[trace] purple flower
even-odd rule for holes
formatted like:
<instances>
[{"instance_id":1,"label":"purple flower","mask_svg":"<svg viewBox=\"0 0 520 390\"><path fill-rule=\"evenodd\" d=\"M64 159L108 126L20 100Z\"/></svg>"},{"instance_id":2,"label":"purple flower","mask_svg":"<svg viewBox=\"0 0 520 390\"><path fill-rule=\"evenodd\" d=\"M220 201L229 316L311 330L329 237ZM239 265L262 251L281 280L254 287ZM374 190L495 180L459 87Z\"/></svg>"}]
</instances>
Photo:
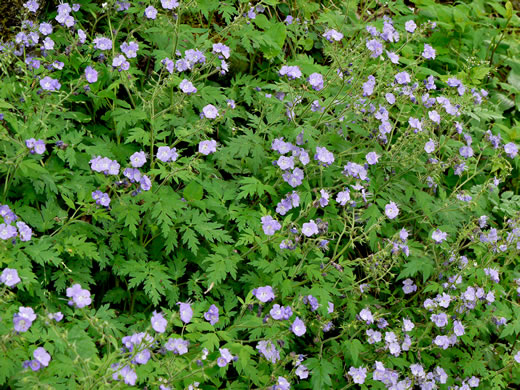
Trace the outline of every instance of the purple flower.
<instances>
[{"instance_id":1,"label":"purple flower","mask_svg":"<svg viewBox=\"0 0 520 390\"><path fill-rule=\"evenodd\" d=\"M374 39L366 41L366 45L367 49L372 52L371 56L372 58L376 58L380 56L383 52L383 47L382 43L375 39Z\"/></svg>"},{"instance_id":2,"label":"purple flower","mask_svg":"<svg viewBox=\"0 0 520 390\"><path fill-rule=\"evenodd\" d=\"M25 141L26 145L30 150L31 154L44 154L46 150L46 146L44 141L42 140L36 140L33 138L31 138Z\"/></svg>"},{"instance_id":3,"label":"purple flower","mask_svg":"<svg viewBox=\"0 0 520 390\"><path fill-rule=\"evenodd\" d=\"M390 219L392 219L396 218L399 213L399 210L395 202L391 201L390 203L385 206L385 212L386 216Z\"/></svg>"},{"instance_id":4,"label":"purple flower","mask_svg":"<svg viewBox=\"0 0 520 390\"><path fill-rule=\"evenodd\" d=\"M154 311L151 319L151 323L152 327L156 332L160 333L164 333L166 329L167 324L167 320L164 318L162 314L155 311Z\"/></svg>"},{"instance_id":5,"label":"purple flower","mask_svg":"<svg viewBox=\"0 0 520 390\"><path fill-rule=\"evenodd\" d=\"M470 158L474 155L473 150L470 145L468 145L461 147L459 150L459 154L464 158Z\"/></svg>"},{"instance_id":6,"label":"purple flower","mask_svg":"<svg viewBox=\"0 0 520 390\"><path fill-rule=\"evenodd\" d=\"M292 151L294 146L290 143L283 140L283 137L272 140L273 141L271 147L272 150L276 151L281 154L285 154L291 151L291 149Z\"/></svg>"},{"instance_id":7,"label":"purple flower","mask_svg":"<svg viewBox=\"0 0 520 390\"><path fill-rule=\"evenodd\" d=\"M436 55L436 51L433 48L433 47L428 44L424 44L424 49L422 55L425 59L435 59Z\"/></svg>"},{"instance_id":8,"label":"purple flower","mask_svg":"<svg viewBox=\"0 0 520 390\"><path fill-rule=\"evenodd\" d=\"M280 306L279 304L275 304L270 311L270 314L272 318L276 320L280 320L284 319L284 307Z\"/></svg>"},{"instance_id":9,"label":"purple flower","mask_svg":"<svg viewBox=\"0 0 520 390\"><path fill-rule=\"evenodd\" d=\"M294 169L294 158L293 156L289 157L284 156L280 156L278 160L276 162L276 166L277 164L279 168L285 171L285 170Z\"/></svg>"},{"instance_id":10,"label":"purple flower","mask_svg":"<svg viewBox=\"0 0 520 390\"><path fill-rule=\"evenodd\" d=\"M49 37L46 37L43 42L43 49L49 51L54 49L54 45L55 45L54 41ZM34 66L32 67L39 68L39 61L37 66L32 65Z\"/></svg>"},{"instance_id":11,"label":"purple flower","mask_svg":"<svg viewBox=\"0 0 520 390\"><path fill-rule=\"evenodd\" d=\"M39 3L35 0L30 0L25 3L22 5L26 8L31 12L34 13L36 13L39 7Z\"/></svg>"},{"instance_id":12,"label":"purple flower","mask_svg":"<svg viewBox=\"0 0 520 390\"><path fill-rule=\"evenodd\" d=\"M350 199L350 192L347 188L346 190L338 193L336 198L336 202L338 202L341 206L345 206L346 204Z\"/></svg>"},{"instance_id":13,"label":"purple flower","mask_svg":"<svg viewBox=\"0 0 520 390\"><path fill-rule=\"evenodd\" d=\"M204 313L204 318L208 321L209 321L211 325L215 325L218 322L219 318L219 311L218 307L213 304L212 304L206 313Z\"/></svg>"},{"instance_id":14,"label":"purple flower","mask_svg":"<svg viewBox=\"0 0 520 390\"><path fill-rule=\"evenodd\" d=\"M176 8L179 6L179 2L176 0L161 0L161 4L164 9L166 9L171 10Z\"/></svg>"},{"instance_id":15,"label":"purple flower","mask_svg":"<svg viewBox=\"0 0 520 390\"><path fill-rule=\"evenodd\" d=\"M407 279L403 281L403 291L405 294L409 294L414 292L417 291L417 287L413 282L411 279Z\"/></svg>"},{"instance_id":16,"label":"purple flower","mask_svg":"<svg viewBox=\"0 0 520 390\"><path fill-rule=\"evenodd\" d=\"M394 42L398 42L399 40L399 34L394 28L391 20L385 20L384 23L383 31L381 35L381 36L385 41Z\"/></svg>"},{"instance_id":17,"label":"purple flower","mask_svg":"<svg viewBox=\"0 0 520 390\"><path fill-rule=\"evenodd\" d=\"M374 322L374 318L370 310L371 309L365 308L361 310L359 314L360 319L367 323L368 325L373 323Z\"/></svg>"},{"instance_id":18,"label":"purple flower","mask_svg":"<svg viewBox=\"0 0 520 390\"><path fill-rule=\"evenodd\" d=\"M32 229L25 223L21 221L15 223L18 229L19 235L20 240L23 242L29 241L31 239L32 235Z\"/></svg>"},{"instance_id":19,"label":"purple flower","mask_svg":"<svg viewBox=\"0 0 520 390\"><path fill-rule=\"evenodd\" d=\"M363 384L365 381L367 373L367 369L363 367L356 368L351 366L348 372L348 373L352 378L354 383L359 384Z\"/></svg>"},{"instance_id":20,"label":"purple flower","mask_svg":"<svg viewBox=\"0 0 520 390\"><path fill-rule=\"evenodd\" d=\"M323 89L324 83L323 76L319 73L313 73L309 76L308 81L310 85L311 85L314 90L319 91Z\"/></svg>"},{"instance_id":21,"label":"purple flower","mask_svg":"<svg viewBox=\"0 0 520 390\"><path fill-rule=\"evenodd\" d=\"M93 192L92 193L92 197L94 201L95 199L96 204L101 205L105 207L108 207L111 201L108 194L102 192L98 190Z\"/></svg>"},{"instance_id":22,"label":"purple flower","mask_svg":"<svg viewBox=\"0 0 520 390\"><path fill-rule=\"evenodd\" d=\"M518 351L514 356L514 360L518 363L520 363L520 351Z\"/></svg>"},{"instance_id":23,"label":"purple flower","mask_svg":"<svg viewBox=\"0 0 520 390\"><path fill-rule=\"evenodd\" d=\"M166 68L169 73L172 74L174 69L174 62L168 58L166 58L161 61L161 62Z\"/></svg>"},{"instance_id":24,"label":"purple flower","mask_svg":"<svg viewBox=\"0 0 520 390\"><path fill-rule=\"evenodd\" d=\"M450 345L450 341L448 337L447 336L439 335L440 336L436 336L436 337L433 342L434 342L434 344L444 349L445 351Z\"/></svg>"},{"instance_id":25,"label":"purple flower","mask_svg":"<svg viewBox=\"0 0 520 390\"><path fill-rule=\"evenodd\" d=\"M317 310L319 306L319 302L318 301L315 297L311 295L308 295L303 298L303 302L309 304L311 307L311 311L313 311L313 312Z\"/></svg>"},{"instance_id":26,"label":"purple flower","mask_svg":"<svg viewBox=\"0 0 520 390\"><path fill-rule=\"evenodd\" d=\"M431 317L432 322L434 322L437 327L443 327L447 325L448 321L448 316L444 313L442 312L438 314L432 314Z\"/></svg>"},{"instance_id":27,"label":"purple flower","mask_svg":"<svg viewBox=\"0 0 520 390\"><path fill-rule=\"evenodd\" d=\"M504 150L508 157L513 158L517 155L518 151L518 147L515 143L511 142L504 145Z\"/></svg>"},{"instance_id":28,"label":"purple flower","mask_svg":"<svg viewBox=\"0 0 520 390\"><path fill-rule=\"evenodd\" d=\"M14 330L18 332L25 332L29 329L33 322L36 318L36 314L35 314L33 309L29 307L19 307L19 312L14 314L13 316Z\"/></svg>"},{"instance_id":29,"label":"purple flower","mask_svg":"<svg viewBox=\"0 0 520 390\"><path fill-rule=\"evenodd\" d=\"M51 359L51 357L49 353L42 347L38 347L33 353L33 355L36 361L38 361L41 365L46 367L48 366Z\"/></svg>"},{"instance_id":30,"label":"purple flower","mask_svg":"<svg viewBox=\"0 0 520 390\"><path fill-rule=\"evenodd\" d=\"M297 316L292 324L291 329L294 334L299 337L305 334L306 332L306 327L303 321L298 317Z\"/></svg>"},{"instance_id":31,"label":"purple flower","mask_svg":"<svg viewBox=\"0 0 520 390\"><path fill-rule=\"evenodd\" d=\"M74 17L69 14L70 11L65 11L63 12L58 12L58 14L55 18L56 21L62 25L64 25L68 27L70 27L74 26L75 22L75 21ZM63 4L60 5L66 5L70 10L70 5L69 7L67 3Z\"/></svg>"},{"instance_id":32,"label":"purple flower","mask_svg":"<svg viewBox=\"0 0 520 390\"><path fill-rule=\"evenodd\" d=\"M446 232L442 232L440 229L436 229L432 234L432 238L435 242L439 244L446 240L447 236L447 234Z\"/></svg>"},{"instance_id":33,"label":"purple flower","mask_svg":"<svg viewBox=\"0 0 520 390\"><path fill-rule=\"evenodd\" d=\"M141 152L136 152L131 156L130 157L130 162L132 166L132 167L137 168L142 167L146 162L146 155L144 151L139 151Z\"/></svg>"},{"instance_id":34,"label":"purple flower","mask_svg":"<svg viewBox=\"0 0 520 390\"><path fill-rule=\"evenodd\" d=\"M157 14L157 10L152 6L148 6L145 10L144 15L149 19L156 19Z\"/></svg>"},{"instance_id":35,"label":"purple flower","mask_svg":"<svg viewBox=\"0 0 520 390\"><path fill-rule=\"evenodd\" d=\"M255 8L253 7L252 6L249 10L247 15L249 19L255 19L256 17Z\"/></svg>"},{"instance_id":36,"label":"purple flower","mask_svg":"<svg viewBox=\"0 0 520 390\"><path fill-rule=\"evenodd\" d=\"M63 314L61 312L58 312L54 313L50 313L48 314L48 318L57 321L55 322L60 322L63 318Z\"/></svg>"},{"instance_id":37,"label":"purple flower","mask_svg":"<svg viewBox=\"0 0 520 390\"><path fill-rule=\"evenodd\" d=\"M319 203L321 207L325 207L328 205L329 201L329 193L328 193L323 189L321 189L320 192L321 198L320 196Z\"/></svg>"},{"instance_id":38,"label":"purple flower","mask_svg":"<svg viewBox=\"0 0 520 390\"><path fill-rule=\"evenodd\" d=\"M181 320L185 323L189 323L191 321L193 314L193 309L192 309L190 304L188 303L177 302L177 303L180 307L179 312L180 310L180 316Z\"/></svg>"},{"instance_id":39,"label":"purple flower","mask_svg":"<svg viewBox=\"0 0 520 390\"><path fill-rule=\"evenodd\" d=\"M185 79L180 82L179 87L182 91L183 92L189 95L197 92L197 88L194 87L194 86L189 80Z\"/></svg>"},{"instance_id":40,"label":"purple flower","mask_svg":"<svg viewBox=\"0 0 520 390\"><path fill-rule=\"evenodd\" d=\"M118 71L127 70L129 69L130 65L130 64L126 59L124 55L119 55L115 57L114 58L112 62L112 67L117 68L118 68Z\"/></svg>"},{"instance_id":41,"label":"purple flower","mask_svg":"<svg viewBox=\"0 0 520 390\"><path fill-rule=\"evenodd\" d=\"M385 96L386 101L390 104L392 105L394 104L396 100L394 95L391 93L386 93Z\"/></svg>"},{"instance_id":42,"label":"purple flower","mask_svg":"<svg viewBox=\"0 0 520 390\"><path fill-rule=\"evenodd\" d=\"M410 127L416 129L418 131L422 131L422 122L418 119L411 117L410 117L408 122L409 122Z\"/></svg>"},{"instance_id":43,"label":"purple flower","mask_svg":"<svg viewBox=\"0 0 520 390\"><path fill-rule=\"evenodd\" d=\"M37 360L33 359L34 360L30 360L24 361L23 366L23 368L31 368L32 371L38 371L41 367L41 365Z\"/></svg>"},{"instance_id":44,"label":"purple flower","mask_svg":"<svg viewBox=\"0 0 520 390\"><path fill-rule=\"evenodd\" d=\"M93 83L97 82L98 78L98 73L95 69L90 66L87 66L85 70L85 75L87 82L92 83Z\"/></svg>"},{"instance_id":45,"label":"purple flower","mask_svg":"<svg viewBox=\"0 0 520 390\"><path fill-rule=\"evenodd\" d=\"M134 58L137 56L137 52L139 48L138 42L132 41L129 43L124 42L120 47L122 52L126 55L127 58Z\"/></svg>"},{"instance_id":46,"label":"purple flower","mask_svg":"<svg viewBox=\"0 0 520 390\"><path fill-rule=\"evenodd\" d=\"M281 229L281 224L270 216L269 215L261 218L262 226L264 233L265 234L270 236L275 234L275 232Z\"/></svg>"},{"instance_id":47,"label":"purple flower","mask_svg":"<svg viewBox=\"0 0 520 390\"><path fill-rule=\"evenodd\" d=\"M439 295L439 293L435 299L439 306L446 308L448 308L450 304L451 299L452 299L450 295L445 293L441 294L443 295Z\"/></svg>"},{"instance_id":48,"label":"purple flower","mask_svg":"<svg viewBox=\"0 0 520 390\"><path fill-rule=\"evenodd\" d=\"M284 215L290 210L292 209L292 204L290 199L288 198L284 198L277 204L276 211L279 214L283 216Z\"/></svg>"},{"instance_id":49,"label":"purple flower","mask_svg":"<svg viewBox=\"0 0 520 390\"><path fill-rule=\"evenodd\" d=\"M224 367L231 362L234 358L231 354L227 348L221 348L220 350L219 348L220 356L221 357L217 358L217 365L220 367Z\"/></svg>"},{"instance_id":50,"label":"purple flower","mask_svg":"<svg viewBox=\"0 0 520 390\"><path fill-rule=\"evenodd\" d=\"M277 382L277 383L274 387L273 385L273 390L289 390L290 388L290 384L287 380L287 379L281 376L279 376Z\"/></svg>"},{"instance_id":51,"label":"purple flower","mask_svg":"<svg viewBox=\"0 0 520 390\"><path fill-rule=\"evenodd\" d=\"M304 379L308 378L309 372L306 366L301 364L299 364L295 372L295 373L300 379Z\"/></svg>"},{"instance_id":52,"label":"purple flower","mask_svg":"<svg viewBox=\"0 0 520 390\"><path fill-rule=\"evenodd\" d=\"M431 120L435 123L440 124L441 118L437 111L435 110L433 110L428 112L428 115L430 119Z\"/></svg>"},{"instance_id":53,"label":"purple flower","mask_svg":"<svg viewBox=\"0 0 520 390\"><path fill-rule=\"evenodd\" d=\"M302 72L300 70L298 66L286 66L284 65L279 72L279 75L282 76L287 75L287 77L291 80L299 78L302 76Z\"/></svg>"},{"instance_id":54,"label":"purple flower","mask_svg":"<svg viewBox=\"0 0 520 390\"><path fill-rule=\"evenodd\" d=\"M220 54L223 55L218 57L221 58L223 57L227 59L230 57L230 48L227 46L221 43L215 43L217 44L213 44L213 53L218 54Z\"/></svg>"},{"instance_id":55,"label":"purple flower","mask_svg":"<svg viewBox=\"0 0 520 390\"><path fill-rule=\"evenodd\" d=\"M435 148L435 141L430 138L428 142L425 144L424 148L425 152L429 154L434 152Z\"/></svg>"},{"instance_id":56,"label":"purple flower","mask_svg":"<svg viewBox=\"0 0 520 390\"><path fill-rule=\"evenodd\" d=\"M123 173L123 175L129 179L131 183L135 183L140 181L142 177L140 172L138 169L130 168L126 168Z\"/></svg>"},{"instance_id":57,"label":"purple flower","mask_svg":"<svg viewBox=\"0 0 520 390\"><path fill-rule=\"evenodd\" d=\"M21 280L16 269L5 268L0 276L0 282L5 284L6 286L11 287L12 287L21 282Z\"/></svg>"},{"instance_id":58,"label":"purple flower","mask_svg":"<svg viewBox=\"0 0 520 390\"><path fill-rule=\"evenodd\" d=\"M397 73L395 76L395 80L397 83L402 85L410 83L411 81L410 75L406 72L402 71L404 72Z\"/></svg>"},{"instance_id":59,"label":"purple flower","mask_svg":"<svg viewBox=\"0 0 520 390\"><path fill-rule=\"evenodd\" d=\"M216 152L217 141L213 140L204 140L206 141L201 141L199 144L199 150L198 148L199 153L203 154L204 155L208 155L212 153Z\"/></svg>"},{"instance_id":60,"label":"purple flower","mask_svg":"<svg viewBox=\"0 0 520 390\"><path fill-rule=\"evenodd\" d=\"M262 340L257 344L256 349L269 361L274 364L280 359L280 354L273 343L271 341L267 340Z\"/></svg>"},{"instance_id":61,"label":"purple flower","mask_svg":"<svg viewBox=\"0 0 520 390\"><path fill-rule=\"evenodd\" d=\"M182 355L188 352L189 341L178 338L175 339L169 338L166 344L165 345L165 349L169 351L173 351L175 354Z\"/></svg>"},{"instance_id":62,"label":"purple flower","mask_svg":"<svg viewBox=\"0 0 520 390\"><path fill-rule=\"evenodd\" d=\"M84 44L86 40L87 37L85 33L82 29L78 29L78 33L79 43Z\"/></svg>"},{"instance_id":63,"label":"purple flower","mask_svg":"<svg viewBox=\"0 0 520 390\"><path fill-rule=\"evenodd\" d=\"M97 37L93 40L94 46L94 48L103 51L112 49L112 41L108 38L104 37L100 36L102 37Z\"/></svg>"},{"instance_id":64,"label":"purple flower","mask_svg":"<svg viewBox=\"0 0 520 390\"><path fill-rule=\"evenodd\" d=\"M356 163L348 162L346 166L344 166L344 171L343 173L347 176L351 176L363 180L367 179L367 172L365 168L361 165Z\"/></svg>"},{"instance_id":65,"label":"purple flower","mask_svg":"<svg viewBox=\"0 0 520 390\"><path fill-rule=\"evenodd\" d=\"M43 90L54 91L58 91L61 87L61 85L58 80L52 78L48 76L47 76L40 80L40 85Z\"/></svg>"},{"instance_id":66,"label":"purple flower","mask_svg":"<svg viewBox=\"0 0 520 390\"><path fill-rule=\"evenodd\" d=\"M139 182L140 184L140 188L144 191L149 191L151 188L151 184L152 186L151 180L145 175L143 175L140 180Z\"/></svg>"},{"instance_id":67,"label":"purple flower","mask_svg":"<svg viewBox=\"0 0 520 390\"><path fill-rule=\"evenodd\" d=\"M264 303L274 300L275 297L274 292L271 286L265 286L263 287L259 287L255 289L253 289L252 294L260 301Z\"/></svg>"},{"instance_id":68,"label":"purple flower","mask_svg":"<svg viewBox=\"0 0 520 390\"><path fill-rule=\"evenodd\" d=\"M19 315L15 313L13 317L14 330L18 332L24 332L28 331L28 330L32 324L32 321L31 321L26 318L22 317Z\"/></svg>"},{"instance_id":69,"label":"purple flower","mask_svg":"<svg viewBox=\"0 0 520 390\"><path fill-rule=\"evenodd\" d=\"M75 304L77 308L82 308L91 304L92 301L90 292L87 290L81 288L80 284L75 284L66 290L66 296L73 299L69 301L69 305Z\"/></svg>"},{"instance_id":70,"label":"purple flower","mask_svg":"<svg viewBox=\"0 0 520 390\"><path fill-rule=\"evenodd\" d=\"M175 161L178 157L178 152L177 154L176 148L172 148L165 146L161 146L160 148L159 146L156 156L158 160L165 162Z\"/></svg>"},{"instance_id":71,"label":"purple flower","mask_svg":"<svg viewBox=\"0 0 520 390\"><path fill-rule=\"evenodd\" d=\"M500 279L498 269L486 268L484 270L485 274L491 278L491 280L495 282L495 283L499 283ZM495 229L490 229L493 230Z\"/></svg>"},{"instance_id":72,"label":"purple flower","mask_svg":"<svg viewBox=\"0 0 520 390\"><path fill-rule=\"evenodd\" d=\"M327 30L323 35L329 42L337 41L341 41L339 40L343 39L343 34L333 29L329 29L331 30Z\"/></svg>"},{"instance_id":73,"label":"purple flower","mask_svg":"<svg viewBox=\"0 0 520 390\"><path fill-rule=\"evenodd\" d=\"M376 82L375 81L375 77L371 75L369 76L368 77L368 81L365 82L362 87L363 91L363 96L365 97L369 96L373 93Z\"/></svg>"},{"instance_id":74,"label":"purple flower","mask_svg":"<svg viewBox=\"0 0 520 390\"><path fill-rule=\"evenodd\" d=\"M205 63L206 58L205 57L202 51L194 49L190 49L185 51L185 61L187 62L188 68L189 69L191 69L195 64L200 63ZM184 64L180 66L184 67ZM178 68L179 71L183 71L181 70Z\"/></svg>"},{"instance_id":75,"label":"purple flower","mask_svg":"<svg viewBox=\"0 0 520 390\"><path fill-rule=\"evenodd\" d=\"M218 111L216 107L210 104L208 105L207 105L202 109L201 118L214 119L218 117L219 115Z\"/></svg>"},{"instance_id":76,"label":"purple flower","mask_svg":"<svg viewBox=\"0 0 520 390\"><path fill-rule=\"evenodd\" d=\"M285 172L282 176L282 177L291 187L295 188L302 184L304 176L304 172L300 168L296 168L291 172Z\"/></svg>"},{"instance_id":77,"label":"purple flower","mask_svg":"<svg viewBox=\"0 0 520 390\"><path fill-rule=\"evenodd\" d=\"M133 360L132 361L133 364L146 364L150 358L151 356L150 350L148 349L143 349L145 350L138 351Z\"/></svg>"},{"instance_id":78,"label":"purple flower","mask_svg":"<svg viewBox=\"0 0 520 390\"><path fill-rule=\"evenodd\" d=\"M453 324L453 328L455 335L460 337L461 336L465 334L465 330L463 324L459 321L455 320Z\"/></svg>"},{"instance_id":79,"label":"purple flower","mask_svg":"<svg viewBox=\"0 0 520 390\"><path fill-rule=\"evenodd\" d=\"M130 366L126 365L121 369L115 372L111 377L115 380L119 380L121 377L124 381L124 383L133 386L135 385L137 379L137 375L135 371L132 370Z\"/></svg>"},{"instance_id":80,"label":"purple flower","mask_svg":"<svg viewBox=\"0 0 520 390\"><path fill-rule=\"evenodd\" d=\"M304 223L302 226L302 234L303 234L308 237L310 237L315 234L318 234L319 232L317 224L313 221L315 220L311 220L307 223Z\"/></svg>"},{"instance_id":81,"label":"purple flower","mask_svg":"<svg viewBox=\"0 0 520 390\"><path fill-rule=\"evenodd\" d=\"M374 165L377 163L380 156L375 152L369 152L365 157L369 165Z\"/></svg>"},{"instance_id":82,"label":"purple flower","mask_svg":"<svg viewBox=\"0 0 520 390\"><path fill-rule=\"evenodd\" d=\"M331 165L334 161L334 157L333 153L329 151L324 147L318 147L320 146L316 147L316 153L314 157L315 160L319 161L322 165L327 166Z\"/></svg>"},{"instance_id":83,"label":"purple flower","mask_svg":"<svg viewBox=\"0 0 520 390\"><path fill-rule=\"evenodd\" d=\"M403 331L405 332L409 332L413 330L415 326L413 322L408 319L403 319Z\"/></svg>"},{"instance_id":84,"label":"purple flower","mask_svg":"<svg viewBox=\"0 0 520 390\"><path fill-rule=\"evenodd\" d=\"M17 233L17 231L15 227L11 225L8 225L4 223L0 224L0 239L7 240L16 237Z\"/></svg>"},{"instance_id":85,"label":"purple flower","mask_svg":"<svg viewBox=\"0 0 520 390\"><path fill-rule=\"evenodd\" d=\"M410 33L413 33L417 27L417 26L413 20L410 20L405 23L405 30Z\"/></svg>"}]
</instances>

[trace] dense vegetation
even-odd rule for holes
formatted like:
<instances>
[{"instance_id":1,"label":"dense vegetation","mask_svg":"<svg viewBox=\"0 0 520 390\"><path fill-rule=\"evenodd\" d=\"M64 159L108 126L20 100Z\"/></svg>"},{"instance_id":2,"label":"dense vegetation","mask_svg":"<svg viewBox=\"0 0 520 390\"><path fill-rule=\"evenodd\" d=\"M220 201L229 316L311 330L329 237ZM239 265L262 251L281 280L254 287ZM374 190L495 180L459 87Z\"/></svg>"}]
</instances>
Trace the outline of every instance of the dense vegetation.
<instances>
[{"instance_id":1,"label":"dense vegetation","mask_svg":"<svg viewBox=\"0 0 520 390\"><path fill-rule=\"evenodd\" d=\"M152 389L470 389L512 389L520 386L520 209L518 156L520 96L520 20L512 2L482 0L444 4L423 0L413 2L265 0L253 4L242 1L112 0L54 4L29 0L18 9L19 20L0 45L0 387L31 389L147 388Z\"/></svg>"}]
</instances>

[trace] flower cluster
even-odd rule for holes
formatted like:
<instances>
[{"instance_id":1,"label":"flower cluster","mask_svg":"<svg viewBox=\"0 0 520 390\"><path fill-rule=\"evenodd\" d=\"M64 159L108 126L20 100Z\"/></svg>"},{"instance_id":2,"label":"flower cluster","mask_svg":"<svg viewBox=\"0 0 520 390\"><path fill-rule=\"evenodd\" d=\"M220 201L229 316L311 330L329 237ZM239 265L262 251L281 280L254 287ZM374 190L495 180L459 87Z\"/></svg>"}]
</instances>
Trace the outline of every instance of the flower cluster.
<instances>
[{"instance_id":1,"label":"flower cluster","mask_svg":"<svg viewBox=\"0 0 520 390\"><path fill-rule=\"evenodd\" d=\"M82 289L80 284L75 284L71 287L67 288L66 292L66 296L72 299L67 303L71 306L75 306L80 309L86 307L92 303L91 295L89 291L85 289Z\"/></svg>"},{"instance_id":2,"label":"flower cluster","mask_svg":"<svg viewBox=\"0 0 520 390\"><path fill-rule=\"evenodd\" d=\"M2 217L3 221L0 225L0 240L13 240L17 237L19 237L20 241L25 242L30 241L32 237L33 232L31 228L23 221L18 221L18 216L12 211L8 205L0 205L0 217Z\"/></svg>"}]
</instances>

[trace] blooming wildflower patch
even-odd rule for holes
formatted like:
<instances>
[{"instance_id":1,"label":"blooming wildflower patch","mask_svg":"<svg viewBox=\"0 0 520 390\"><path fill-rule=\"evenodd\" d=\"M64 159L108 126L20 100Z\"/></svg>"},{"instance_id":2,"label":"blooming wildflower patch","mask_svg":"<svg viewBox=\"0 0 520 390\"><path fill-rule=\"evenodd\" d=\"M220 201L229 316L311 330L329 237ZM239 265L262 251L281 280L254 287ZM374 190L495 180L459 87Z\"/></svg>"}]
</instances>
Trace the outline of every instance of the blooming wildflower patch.
<instances>
[{"instance_id":1,"label":"blooming wildflower patch","mask_svg":"<svg viewBox=\"0 0 520 390\"><path fill-rule=\"evenodd\" d=\"M21 22L0 41L0 197L0 387L19 388L90 387L180 388L343 389L423 389L514 388L520 386L520 354L516 341L520 336L520 208L517 122L519 72L515 63L517 12L510 2L414 5L413 11L398 2L223 2L163 0L59 3L25 0L18 10ZM500 39L468 31L490 25L479 20L487 11L499 29Z\"/></svg>"}]
</instances>

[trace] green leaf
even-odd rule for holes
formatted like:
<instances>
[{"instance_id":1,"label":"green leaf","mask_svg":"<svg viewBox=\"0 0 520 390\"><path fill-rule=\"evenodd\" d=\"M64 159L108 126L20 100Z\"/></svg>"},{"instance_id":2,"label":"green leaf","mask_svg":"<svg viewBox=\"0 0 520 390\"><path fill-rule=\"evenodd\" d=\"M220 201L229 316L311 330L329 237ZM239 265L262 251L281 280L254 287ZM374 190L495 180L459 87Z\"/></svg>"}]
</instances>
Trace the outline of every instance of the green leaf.
<instances>
[{"instance_id":1,"label":"green leaf","mask_svg":"<svg viewBox=\"0 0 520 390\"><path fill-rule=\"evenodd\" d=\"M332 381L330 375L334 372L334 368L333 364L326 360L322 359L310 358L303 363L311 370L311 385L313 390L330 389L332 385Z\"/></svg>"},{"instance_id":2,"label":"green leaf","mask_svg":"<svg viewBox=\"0 0 520 390\"><path fill-rule=\"evenodd\" d=\"M410 256L409 261L404 265L402 270L398 277L398 280L403 279L409 277L415 277L418 273L422 273L423 277L423 283L426 282L433 272L435 268L435 264L433 260L425 257L416 257Z\"/></svg>"},{"instance_id":3,"label":"green leaf","mask_svg":"<svg viewBox=\"0 0 520 390\"><path fill-rule=\"evenodd\" d=\"M359 355L360 353L364 348L361 342L357 339L352 339L354 340L346 340L344 343L344 350L346 350L348 355L350 355L352 362L353 365L357 367L360 363Z\"/></svg>"},{"instance_id":4,"label":"green leaf","mask_svg":"<svg viewBox=\"0 0 520 390\"><path fill-rule=\"evenodd\" d=\"M48 236L46 236L39 239L32 239L31 244L24 250L37 264L43 265L49 263L56 265L60 264L61 260L58 252L55 248Z\"/></svg>"},{"instance_id":5,"label":"green leaf","mask_svg":"<svg viewBox=\"0 0 520 390\"><path fill-rule=\"evenodd\" d=\"M74 326L68 333L68 339L71 343L72 347L82 359L86 360L91 358L97 355L97 349L95 344L86 332L78 326Z\"/></svg>"},{"instance_id":6,"label":"green leaf","mask_svg":"<svg viewBox=\"0 0 520 390\"><path fill-rule=\"evenodd\" d=\"M218 285L226 278L228 274L234 279L236 279L237 273L237 263L240 262L241 258L238 254L231 252L231 253L223 247L216 247L217 252L206 257L203 263L205 264L209 264L206 269L207 273L208 287L212 284Z\"/></svg>"},{"instance_id":7,"label":"green leaf","mask_svg":"<svg viewBox=\"0 0 520 390\"><path fill-rule=\"evenodd\" d=\"M183 192L184 198L188 201L198 201L202 199L203 195L203 188L201 185L194 181L192 181L185 187Z\"/></svg>"}]
</instances>

